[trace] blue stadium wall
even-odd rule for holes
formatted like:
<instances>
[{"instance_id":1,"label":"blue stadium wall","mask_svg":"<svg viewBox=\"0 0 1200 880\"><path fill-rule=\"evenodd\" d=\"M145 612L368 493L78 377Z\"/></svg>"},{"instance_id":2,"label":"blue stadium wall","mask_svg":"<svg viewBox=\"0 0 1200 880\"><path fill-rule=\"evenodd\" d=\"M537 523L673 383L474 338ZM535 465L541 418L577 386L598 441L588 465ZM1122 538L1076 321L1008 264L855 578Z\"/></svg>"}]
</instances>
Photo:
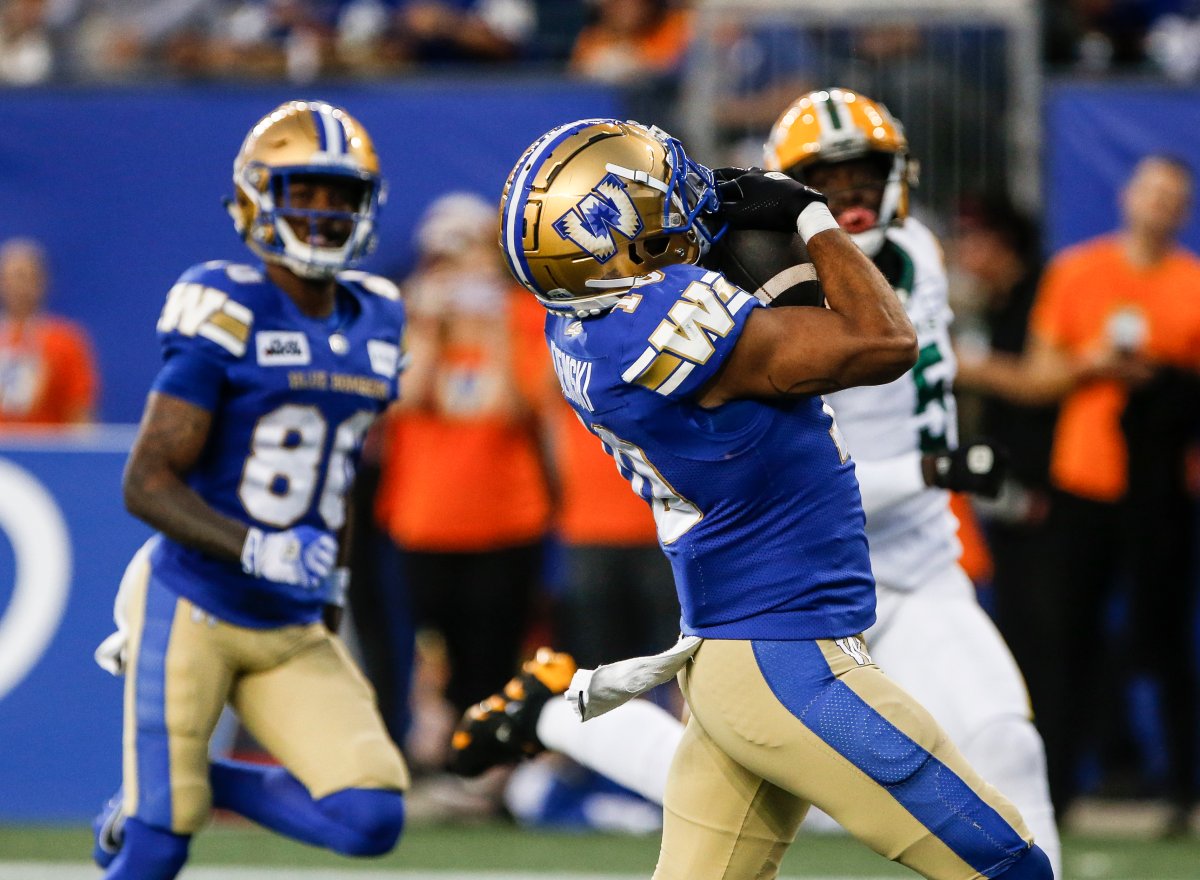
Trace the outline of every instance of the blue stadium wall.
<instances>
[{"instance_id":1,"label":"blue stadium wall","mask_svg":"<svg viewBox=\"0 0 1200 880\"><path fill-rule=\"evenodd\" d=\"M283 100L311 95L346 106L372 133L391 189L380 227L381 245L367 267L397 275L413 263L413 227L428 202L449 190L468 190L497 201L508 173L525 146L549 128L575 118L620 115L620 100L611 90L578 84L462 79L391 85L291 88L0 91L0 239L31 235L47 245L53 274L50 308L85 324L96 342L103 383L101 415L109 423L135 423L160 359L153 329L166 292L184 269L200 260L248 258L221 203L231 192L231 163L248 128ZM149 531L123 512L119 484L133 429L117 425L84 440L0 440L0 822L75 821L87 818L120 781L120 682L101 671L90 659L96 644L112 629L111 604L123 567Z\"/></svg>"},{"instance_id":2,"label":"blue stadium wall","mask_svg":"<svg viewBox=\"0 0 1200 880\"><path fill-rule=\"evenodd\" d=\"M1149 153L1163 153L1182 159L1200 175L1200 89L1183 87L1158 87L1093 84L1060 84L1048 89L1044 110L1044 180L1046 243L1048 254L1113 229L1119 222L1119 193L1137 161ZM1191 249L1200 253L1200 211L1193 211L1191 221L1182 238Z\"/></svg>"},{"instance_id":3,"label":"blue stadium wall","mask_svg":"<svg viewBox=\"0 0 1200 880\"><path fill-rule=\"evenodd\" d=\"M164 294L180 271L196 261L244 256L219 200L229 193L231 160L248 125L276 104L299 93L293 89L0 92L0 236L33 235L48 244L54 268L53 308L88 325L96 340L104 375L103 417L110 422L135 422L158 361L153 328ZM132 432L111 427L86 440L0 442L0 823L85 820L119 782L120 683L92 664L92 649L111 629L111 602L124 564L149 533L121 509L119 483ZM619 113L619 98L606 90L531 82L494 84L463 81L301 90L348 106L373 131L392 187L374 269L393 273L410 265L412 226L427 202L448 189L467 189L494 199L519 151L541 132L566 119ZM1116 193L1135 160L1149 150L1179 153L1200 168L1200 96L1168 90L1063 86L1047 93L1045 171L1049 243L1056 248L1107 230L1116 223ZM1193 222L1187 240L1200 250L1200 228Z\"/></svg>"},{"instance_id":4,"label":"blue stadium wall","mask_svg":"<svg viewBox=\"0 0 1200 880\"><path fill-rule=\"evenodd\" d=\"M372 133L391 192L380 223L380 247L365 267L385 273L399 272L411 264L413 227L427 203L448 190L468 190L497 201L509 170L529 142L554 125L577 118L617 115L619 103L611 90L534 80L493 84L482 78L414 84L292 88L1 91L0 101L0 241L12 235L31 235L47 245L54 274L50 308L81 321L95 337L103 382L99 414L107 422L136 422L159 361L153 328L168 288L186 267L205 260L248 258L221 203L232 192L231 163L250 125L280 103L295 97L318 97L347 107Z\"/></svg>"}]
</instances>

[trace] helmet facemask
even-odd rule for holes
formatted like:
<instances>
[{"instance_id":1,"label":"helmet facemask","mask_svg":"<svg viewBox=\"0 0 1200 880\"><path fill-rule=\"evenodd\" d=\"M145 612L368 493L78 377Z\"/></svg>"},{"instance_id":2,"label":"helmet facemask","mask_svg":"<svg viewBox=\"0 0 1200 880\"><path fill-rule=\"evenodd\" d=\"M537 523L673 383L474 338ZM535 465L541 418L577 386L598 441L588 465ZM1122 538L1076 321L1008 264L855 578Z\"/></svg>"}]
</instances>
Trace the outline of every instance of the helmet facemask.
<instances>
[{"instance_id":1,"label":"helmet facemask","mask_svg":"<svg viewBox=\"0 0 1200 880\"><path fill-rule=\"evenodd\" d=\"M792 177L821 191L829 200L829 206L839 224L861 250L872 258L881 250L888 226L899 225L906 213L908 176L905 157L899 154L872 152L834 160L820 160L791 168L786 172Z\"/></svg>"},{"instance_id":2,"label":"helmet facemask","mask_svg":"<svg viewBox=\"0 0 1200 880\"><path fill-rule=\"evenodd\" d=\"M654 127L649 130L667 147L671 175L665 190L668 198L664 200L662 233L690 232L695 235L703 256L715 241L725 233L726 227L722 224L711 230L701 221L704 215L715 214L719 207L715 178L711 170L690 159L679 140Z\"/></svg>"},{"instance_id":3,"label":"helmet facemask","mask_svg":"<svg viewBox=\"0 0 1200 880\"><path fill-rule=\"evenodd\" d=\"M382 183L377 175L355 169L315 165L272 167L262 163L250 162L236 179L239 202L246 201L253 207L251 224L245 229L239 222L239 231L264 260L281 264L299 276L313 280L329 279L372 252L376 242L375 222L383 197ZM291 204L293 185L305 183L353 192L354 210L340 210L308 208Z\"/></svg>"}]
</instances>

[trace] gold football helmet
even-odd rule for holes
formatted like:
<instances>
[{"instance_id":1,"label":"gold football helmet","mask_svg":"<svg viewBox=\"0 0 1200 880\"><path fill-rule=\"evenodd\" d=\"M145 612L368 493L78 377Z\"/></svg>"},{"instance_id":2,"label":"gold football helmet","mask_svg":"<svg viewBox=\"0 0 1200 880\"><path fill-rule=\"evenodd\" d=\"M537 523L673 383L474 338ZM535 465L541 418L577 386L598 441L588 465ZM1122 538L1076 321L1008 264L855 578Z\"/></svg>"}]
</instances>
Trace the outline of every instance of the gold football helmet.
<instances>
[{"instance_id":1,"label":"gold football helmet","mask_svg":"<svg viewBox=\"0 0 1200 880\"><path fill-rule=\"evenodd\" d=\"M666 265L696 262L715 236L701 223L702 215L717 210L717 196L711 171L689 159L679 141L656 128L614 119L589 119L557 127L538 139L526 150L510 174L502 196L500 244L512 273L548 310L586 316L609 309L643 276Z\"/></svg>"},{"instance_id":2,"label":"gold football helmet","mask_svg":"<svg viewBox=\"0 0 1200 880\"><path fill-rule=\"evenodd\" d=\"M233 174L235 197L226 203L237 230L250 249L265 261L280 264L301 276L314 279L330 278L370 252L375 243L375 220L384 195L375 148L365 129L345 111L324 102L289 101L262 118L248 133L235 160ZM309 210L288 205L289 180L299 177L347 180L362 185L358 208L352 212ZM348 234L342 242L319 242L315 229L321 220L332 217L350 221ZM310 224L309 242L299 237L289 220Z\"/></svg>"},{"instance_id":3,"label":"gold football helmet","mask_svg":"<svg viewBox=\"0 0 1200 880\"><path fill-rule=\"evenodd\" d=\"M885 166L886 179L875 228L850 236L869 256L878 253L889 225L902 223L908 214L910 185L915 185L917 165L909 159L907 142L901 123L880 103L848 89L832 88L809 92L791 104L774 124L764 148L764 165L770 170L782 171L803 182L806 170L819 163L834 163L877 156Z\"/></svg>"}]
</instances>

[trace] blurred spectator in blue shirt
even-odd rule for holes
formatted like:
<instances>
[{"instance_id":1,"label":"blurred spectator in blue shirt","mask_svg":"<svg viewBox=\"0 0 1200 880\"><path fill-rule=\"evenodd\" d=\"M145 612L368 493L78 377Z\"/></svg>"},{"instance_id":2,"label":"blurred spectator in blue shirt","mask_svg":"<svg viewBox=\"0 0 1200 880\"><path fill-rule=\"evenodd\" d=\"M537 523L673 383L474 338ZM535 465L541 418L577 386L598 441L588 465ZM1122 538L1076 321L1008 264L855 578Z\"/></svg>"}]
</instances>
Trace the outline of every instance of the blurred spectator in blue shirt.
<instances>
[{"instance_id":1,"label":"blurred spectator in blue shirt","mask_svg":"<svg viewBox=\"0 0 1200 880\"><path fill-rule=\"evenodd\" d=\"M1080 72L1099 74L1121 67L1127 68L1142 65L1146 60L1146 35L1153 19L1179 0L1047 0L1044 10L1045 57L1049 65L1071 67Z\"/></svg>"},{"instance_id":2,"label":"blurred spectator in blue shirt","mask_svg":"<svg viewBox=\"0 0 1200 880\"><path fill-rule=\"evenodd\" d=\"M414 57L423 61L495 61L513 59L521 54L536 25L536 9L529 0L409 0L401 3L397 11L401 39L408 44Z\"/></svg>"},{"instance_id":3,"label":"blurred spectator in blue shirt","mask_svg":"<svg viewBox=\"0 0 1200 880\"><path fill-rule=\"evenodd\" d=\"M719 135L734 151L730 159L736 164L757 165L761 163L762 143L774 122L795 98L817 86L819 53L809 30L785 19L758 19L749 25L727 18L714 33L715 68L718 72L717 92L719 96L715 114ZM689 67L699 62L694 56L689 61Z\"/></svg>"}]
</instances>

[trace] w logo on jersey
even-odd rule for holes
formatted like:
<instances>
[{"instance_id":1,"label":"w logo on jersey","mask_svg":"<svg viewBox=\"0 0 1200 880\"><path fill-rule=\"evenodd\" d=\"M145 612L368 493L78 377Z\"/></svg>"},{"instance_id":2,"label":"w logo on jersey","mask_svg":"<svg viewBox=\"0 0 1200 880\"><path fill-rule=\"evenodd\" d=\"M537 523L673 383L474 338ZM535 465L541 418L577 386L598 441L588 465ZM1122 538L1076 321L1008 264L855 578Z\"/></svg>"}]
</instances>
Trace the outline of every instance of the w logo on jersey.
<instances>
[{"instance_id":1,"label":"w logo on jersey","mask_svg":"<svg viewBox=\"0 0 1200 880\"><path fill-rule=\"evenodd\" d=\"M614 232L618 232L628 239L632 239L643 230L644 225L623 182L610 172L573 209L554 222L553 227L562 238L572 241L599 263L605 263L616 253L617 247Z\"/></svg>"}]
</instances>

